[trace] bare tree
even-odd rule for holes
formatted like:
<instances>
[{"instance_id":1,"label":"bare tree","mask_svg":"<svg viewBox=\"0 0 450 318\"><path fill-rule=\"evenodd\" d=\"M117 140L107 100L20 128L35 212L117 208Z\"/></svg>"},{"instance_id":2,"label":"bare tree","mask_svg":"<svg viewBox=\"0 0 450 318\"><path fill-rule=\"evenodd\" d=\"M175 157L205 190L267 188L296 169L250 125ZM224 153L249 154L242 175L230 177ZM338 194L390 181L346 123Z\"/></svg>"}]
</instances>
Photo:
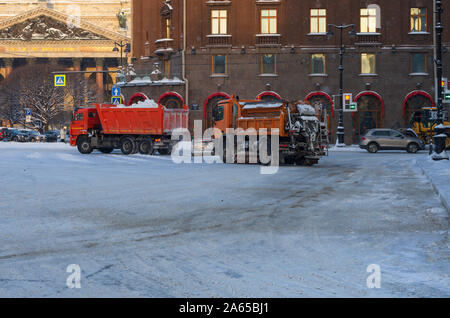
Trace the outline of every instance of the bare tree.
<instances>
[{"instance_id":1,"label":"bare tree","mask_svg":"<svg viewBox=\"0 0 450 318\"><path fill-rule=\"evenodd\" d=\"M11 121L12 124L24 124L25 118L24 109L29 108L32 113L32 121L41 123L41 130L47 130L50 125L59 125L65 123L67 119L67 115L72 113L74 107L78 107L87 105L98 99L96 86L90 84L88 80L82 75L78 74L68 76L67 87L55 87L54 78L54 73L61 70L59 67L39 64L25 66L17 69L3 81L0 90L0 116Z\"/></svg>"}]
</instances>

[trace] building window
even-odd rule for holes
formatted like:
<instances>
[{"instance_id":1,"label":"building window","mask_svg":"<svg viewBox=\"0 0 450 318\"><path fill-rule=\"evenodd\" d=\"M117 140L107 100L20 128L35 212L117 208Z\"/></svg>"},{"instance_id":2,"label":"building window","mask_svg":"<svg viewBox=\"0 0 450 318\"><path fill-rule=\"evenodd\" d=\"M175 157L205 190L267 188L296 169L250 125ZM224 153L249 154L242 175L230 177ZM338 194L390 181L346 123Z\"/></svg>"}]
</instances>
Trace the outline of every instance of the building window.
<instances>
[{"instance_id":1,"label":"building window","mask_svg":"<svg viewBox=\"0 0 450 318\"><path fill-rule=\"evenodd\" d=\"M261 60L261 74L276 74L276 55L272 54L263 54Z\"/></svg>"},{"instance_id":2,"label":"building window","mask_svg":"<svg viewBox=\"0 0 450 318\"><path fill-rule=\"evenodd\" d=\"M276 9L272 9L268 10L264 9L265 10L261 10L261 33L264 34L277 34L277 11Z\"/></svg>"},{"instance_id":3,"label":"building window","mask_svg":"<svg viewBox=\"0 0 450 318\"><path fill-rule=\"evenodd\" d=\"M326 19L326 9L311 9L310 12L310 33L326 33L326 26L327 28Z\"/></svg>"},{"instance_id":4,"label":"building window","mask_svg":"<svg viewBox=\"0 0 450 318\"><path fill-rule=\"evenodd\" d=\"M376 30L377 24L377 9L375 8L368 8L366 9L361 9L360 12L360 26L361 28L360 32L363 33L374 33L378 30Z\"/></svg>"},{"instance_id":5,"label":"building window","mask_svg":"<svg viewBox=\"0 0 450 318\"><path fill-rule=\"evenodd\" d=\"M366 53L362 53L361 56L361 74L376 74L376 55L374 54Z\"/></svg>"},{"instance_id":6,"label":"building window","mask_svg":"<svg viewBox=\"0 0 450 318\"><path fill-rule=\"evenodd\" d=\"M171 20L170 18L166 18L165 21L165 38L171 38Z\"/></svg>"},{"instance_id":7,"label":"building window","mask_svg":"<svg viewBox=\"0 0 450 318\"><path fill-rule=\"evenodd\" d=\"M325 55L323 54L312 54L311 57L311 74L325 74L326 72L325 63Z\"/></svg>"},{"instance_id":8,"label":"building window","mask_svg":"<svg viewBox=\"0 0 450 318\"><path fill-rule=\"evenodd\" d=\"M427 8L411 8L410 13L411 18L411 22L410 31L413 32L427 32Z\"/></svg>"},{"instance_id":9,"label":"building window","mask_svg":"<svg viewBox=\"0 0 450 318\"><path fill-rule=\"evenodd\" d=\"M212 73L214 74L218 74L222 75L226 74L226 56L224 55L214 55L212 58Z\"/></svg>"},{"instance_id":10,"label":"building window","mask_svg":"<svg viewBox=\"0 0 450 318\"><path fill-rule=\"evenodd\" d=\"M212 10L211 13L211 28L212 26L211 34L217 35L226 34L227 34L227 10Z\"/></svg>"},{"instance_id":11,"label":"building window","mask_svg":"<svg viewBox=\"0 0 450 318\"><path fill-rule=\"evenodd\" d=\"M411 73L427 73L427 64L426 59L427 55L424 53L415 53L411 54Z\"/></svg>"}]
</instances>

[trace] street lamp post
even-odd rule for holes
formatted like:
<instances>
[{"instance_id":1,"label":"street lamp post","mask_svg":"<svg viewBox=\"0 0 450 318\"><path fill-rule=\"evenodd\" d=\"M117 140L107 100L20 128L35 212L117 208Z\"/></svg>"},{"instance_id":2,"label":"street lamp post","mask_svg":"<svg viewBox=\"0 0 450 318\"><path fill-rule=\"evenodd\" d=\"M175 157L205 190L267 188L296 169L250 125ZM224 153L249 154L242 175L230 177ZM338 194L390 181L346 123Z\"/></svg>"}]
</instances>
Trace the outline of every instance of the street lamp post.
<instances>
[{"instance_id":1,"label":"street lamp post","mask_svg":"<svg viewBox=\"0 0 450 318\"><path fill-rule=\"evenodd\" d=\"M339 71L339 95L340 100L339 119L338 127L337 132L337 146L341 147L345 146L345 134L343 118L343 110L344 106L343 95L343 73L344 71L343 60L345 49L343 42L343 31L346 29L351 28L351 31L349 33L352 37L356 35L354 28L354 24L344 25L346 24L338 25L332 24L328 24L328 30L327 35L330 39L334 34L331 29L334 27L340 31L340 50L339 54L340 58Z\"/></svg>"},{"instance_id":2,"label":"street lamp post","mask_svg":"<svg viewBox=\"0 0 450 318\"><path fill-rule=\"evenodd\" d=\"M436 23L435 27L436 33L436 57L435 61L436 65L437 84L437 117L436 121L435 134L433 138L433 151L432 160L438 160L449 159L449 158L445 151L447 137L445 133L445 129L443 126L443 88L441 84L442 82L442 37L443 27L441 23L442 19L441 18L443 10L441 0L435 0L436 14Z\"/></svg>"},{"instance_id":3,"label":"street lamp post","mask_svg":"<svg viewBox=\"0 0 450 318\"><path fill-rule=\"evenodd\" d=\"M117 47L120 47L120 65L123 69L123 52L128 53L130 53L130 44L123 41L119 41L121 42L114 42L115 45L113 49L113 52L119 52L119 48ZM125 48L125 50L122 49Z\"/></svg>"}]
</instances>

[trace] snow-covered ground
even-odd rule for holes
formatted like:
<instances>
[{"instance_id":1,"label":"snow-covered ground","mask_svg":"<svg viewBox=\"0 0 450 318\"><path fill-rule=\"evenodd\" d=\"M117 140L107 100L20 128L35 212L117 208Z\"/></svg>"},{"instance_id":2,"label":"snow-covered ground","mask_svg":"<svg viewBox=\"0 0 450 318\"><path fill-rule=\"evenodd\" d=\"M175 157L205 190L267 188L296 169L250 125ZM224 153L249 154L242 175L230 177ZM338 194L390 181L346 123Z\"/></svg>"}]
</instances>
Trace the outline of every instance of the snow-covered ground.
<instances>
[{"instance_id":1,"label":"snow-covered ground","mask_svg":"<svg viewBox=\"0 0 450 318\"><path fill-rule=\"evenodd\" d=\"M168 157L93 153L85 157L65 144L28 144L0 143L0 296L55 297L300 297L318 296L395 297L450 296L450 246L448 214L431 183L418 164L427 161L427 152L413 155L402 152L381 152L372 155L364 151L331 151L329 156L313 167L283 166L276 175L261 175L259 167L252 165L175 165ZM66 285L68 264L79 264L82 270L81 289L69 289ZM370 263L381 267L381 289L368 289L366 283ZM436 174L433 180L441 179L437 169L431 168Z\"/></svg>"}]
</instances>

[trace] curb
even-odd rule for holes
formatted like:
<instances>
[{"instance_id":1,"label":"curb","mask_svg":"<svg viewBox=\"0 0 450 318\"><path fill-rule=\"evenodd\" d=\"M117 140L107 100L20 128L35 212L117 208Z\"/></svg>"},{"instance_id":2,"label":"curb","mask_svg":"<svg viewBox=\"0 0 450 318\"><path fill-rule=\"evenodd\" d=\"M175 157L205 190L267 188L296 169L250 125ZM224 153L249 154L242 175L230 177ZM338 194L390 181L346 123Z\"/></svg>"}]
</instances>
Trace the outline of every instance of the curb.
<instances>
[{"instance_id":1,"label":"curb","mask_svg":"<svg viewBox=\"0 0 450 318\"><path fill-rule=\"evenodd\" d=\"M428 179L432 186L434 190L438 196L442 204L446 209L449 214L450 214L450 205L445 198L441 193L436 185L433 181L431 177L427 174L421 165L416 161L416 165L421 169L423 175Z\"/></svg>"}]
</instances>

